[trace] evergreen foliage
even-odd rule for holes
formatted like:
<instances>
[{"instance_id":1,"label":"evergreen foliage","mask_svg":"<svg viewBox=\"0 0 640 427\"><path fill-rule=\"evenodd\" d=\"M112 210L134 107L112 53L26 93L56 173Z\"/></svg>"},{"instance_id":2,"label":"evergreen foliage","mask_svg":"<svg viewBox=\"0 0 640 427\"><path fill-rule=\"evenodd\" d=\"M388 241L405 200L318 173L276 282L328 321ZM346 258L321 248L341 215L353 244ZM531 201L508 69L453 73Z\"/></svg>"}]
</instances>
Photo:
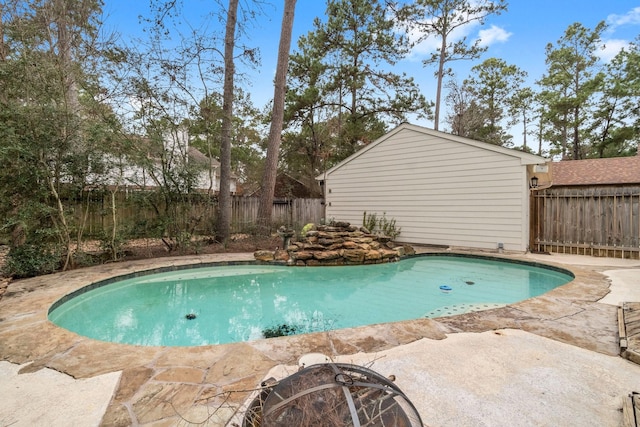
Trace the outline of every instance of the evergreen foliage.
<instances>
[{"instance_id":1,"label":"evergreen foliage","mask_svg":"<svg viewBox=\"0 0 640 427\"><path fill-rule=\"evenodd\" d=\"M50 270L53 265L68 269L84 257L74 252L89 235L86 225L87 206L93 194L120 194L124 188L146 188L130 197L156 213L147 223L150 237L162 237L171 251L188 245L200 224L214 222L217 206L213 197L207 197L208 208L197 214L186 208L198 195L198 175L204 170L217 173L212 167L189 160L187 142L213 159L221 158L246 188L254 188L262 182L266 144L265 123L274 118L270 112L260 113L239 84L230 85L234 109L224 109L222 86L224 41L219 30L227 20L225 2L214 2L206 24L185 35L176 30L183 16L180 2L151 1L144 39L127 46L104 34L101 21L103 4L101 0L75 1L53 0L32 1L6 0L0 7L0 165L0 238L11 247L12 271L18 275ZM395 72L394 65L407 57L416 42L435 35L441 46L423 60L425 66L435 66L438 86L435 123L438 128L441 87L445 87L451 114L446 119L452 133L504 146L520 143L507 129L516 122L524 126L523 150L569 159L636 155L640 136L640 37L606 63L598 55L607 26L603 21L590 29L576 22L546 48L546 71L533 86L523 84L526 71L495 57L474 65L470 74L456 81L451 64L458 60L476 60L485 48L464 38L452 41L452 32L471 23L483 23L489 15L507 11L504 1L432 0L397 2L374 0L327 0L325 17L315 19L312 31L297 39L297 48L290 54L284 117L282 142L276 156L278 170L300 180L321 196L315 178L401 122L431 115L432 106L410 76ZM99 238L113 259L118 257L124 240L135 234L135 227L123 223L117 196L104 206L104 218L111 228ZM244 25L261 14L241 1L234 54L239 63L254 65L261 59L257 51L244 42L252 29ZM400 231L383 215L374 226ZM223 147L223 118L230 147ZM551 143L551 152L542 152L543 143ZM410 41L409 31L424 37ZM537 144L530 144L526 137L535 135ZM442 86L445 76L453 78Z\"/></svg>"},{"instance_id":2,"label":"evergreen foliage","mask_svg":"<svg viewBox=\"0 0 640 427\"><path fill-rule=\"evenodd\" d=\"M418 117L429 117L430 106L411 77L393 72L393 66L409 53L410 43L398 33L396 24L400 16L394 16L384 2L367 0L327 0L326 20L315 18L314 29L298 39L298 48L290 58L290 82L285 116L289 123L287 134L283 141L284 166L292 175L309 184L320 173L384 134L389 128L405 121L410 113Z\"/></svg>"},{"instance_id":3,"label":"evergreen foliage","mask_svg":"<svg viewBox=\"0 0 640 427\"><path fill-rule=\"evenodd\" d=\"M3 270L3 274L8 277L19 278L27 278L52 273L60 268L61 259L61 254L57 251L42 245L28 244L23 245L11 248L7 256Z\"/></svg>"}]
</instances>

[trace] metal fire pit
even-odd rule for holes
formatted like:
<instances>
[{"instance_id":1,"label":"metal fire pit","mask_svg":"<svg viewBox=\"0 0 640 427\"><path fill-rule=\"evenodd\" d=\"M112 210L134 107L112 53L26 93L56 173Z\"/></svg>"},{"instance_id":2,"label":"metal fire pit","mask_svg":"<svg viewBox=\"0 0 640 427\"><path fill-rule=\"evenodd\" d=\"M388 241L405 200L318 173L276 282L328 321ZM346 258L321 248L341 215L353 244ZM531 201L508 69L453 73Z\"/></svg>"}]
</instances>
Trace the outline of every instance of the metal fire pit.
<instances>
[{"instance_id":1,"label":"metal fire pit","mask_svg":"<svg viewBox=\"0 0 640 427\"><path fill-rule=\"evenodd\" d=\"M351 364L323 363L308 367L278 382L265 383L265 387L252 402L244 417L243 427L276 427L305 426L339 427L350 426L361 427L418 427L423 425L416 408L395 384L383 376L369 369Z\"/></svg>"}]
</instances>

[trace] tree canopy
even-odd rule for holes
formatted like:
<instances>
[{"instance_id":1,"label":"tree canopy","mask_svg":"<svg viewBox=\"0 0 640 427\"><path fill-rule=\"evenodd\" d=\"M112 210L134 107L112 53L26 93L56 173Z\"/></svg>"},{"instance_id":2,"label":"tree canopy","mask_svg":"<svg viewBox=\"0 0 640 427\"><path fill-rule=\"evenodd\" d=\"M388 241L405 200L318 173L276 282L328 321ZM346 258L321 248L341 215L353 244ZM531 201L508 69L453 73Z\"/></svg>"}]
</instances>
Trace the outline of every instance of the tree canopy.
<instances>
[{"instance_id":1,"label":"tree canopy","mask_svg":"<svg viewBox=\"0 0 640 427\"><path fill-rule=\"evenodd\" d=\"M326 22L316 17L312 31L298 39L298 47L291 57L290 79L286 115L289 126L283 149L292 156L283 159L285 167L308 182L323 169L345 158L385 133L389 127L406 121L408 116L425 117L430 115L431 107L411 76L394 72L393 66L407 55L410 47L406 38L397 31L396 24L397 16L382 2L375 0L328 0L326 12Z\"/></svg>"},{"instance_id":2,"label":"tree canopy","mask_svg":"<svg viewBox=\"0 0 640 427\"><path fill-rule=\"evenodd\" d=\"M5 0L0 6L0 159L1 237L13 246L46 242L46 252L63 254L66 266L74 262L71 243L83 240L86 200L91 190L115 193L125 186L141 183L125 170L136 167L158 188L143 201L166 216L154 230L167 240L188 236L207 214L184 214L184 223L172 223L176 202L187 202L203 189L196 188L198 167L179 146L197 148L210 158L208 170L212 175L221 172L223 184L207 192L225 200L231 188L226 183L233 176L252 189L265 180L264 170L285 172L308 186L313 194L321 195L315 177L404 121L430 119L435 104L435 129L440 125L440 97L448 101L447 123L451 132L495 144L533 150L526 137L535 135L538 153L568 159L635 155L640 137L640 36L607 62L599 56L607 26L604 21L591 28L575 22L545 48L545 72L527 84L527 71L494 56L476 40L452 37L456 29L507 11L506 2L451 0L384 1L380 0L327 0L325 15L314 19L312 29L297 40L282 68L288 70L285 84L279 74L277 83L284 93L281 125L276 104L253 106L246 77L230 62L254 66L262 56L249 42L261 30L258 17L264 5L261 1L238 2L237 30L222 38L234 2L215 1L201 25L185 29L180 1L152 0L140 39L125 41L105 34L101 24L103 1L35 0ZM436 65L437 94L433 104L411 75L397 71L419 41L431 36L440 40L439 48L422 60L425 66ZM118 208L114 200L107 209L112 217L109 244L115 255L117 239L128 233L116 219ZM456 79L455 62L461 60L475 61L468 75ZM267 167L267 145L273 153ZM71 201L80 201L79 208L71 208ZM522 138L513 131L522 128Z\"/></svg>"},{"instance_id":3,"label":"tree canopy","mask_svg":"<svg viewBox=\"0 0 640 427\"><path fill-rule=\"evenodd\" d=\"M424 66L436 65L437 69L435 73L437 84L435 107L434 129L439 130L442 89L444 77L452 74L452 69L445 66L449 63L455 61L477 59L488 48L480 45L480 39L470 42L465 36L456 40L453 39L453 34L458 30L475 22L483 24L488 15L499 14L507 9L507 3L503 0L478 0L474 1L464 0L417 0L411 4L402 8L402 15L408 24L409 32L418 35L414 43L418 43L430 37L435 37L440 41L438 49L427 58L423 60Z\"/></svg>"},{"instance_id":4,"label":"tree canopy","mask_svg":"<svg viewBox=\"0 0 640 427\"><path fill-rule=\"evenodd\" d=\"M509 123L508 117L513 105L517 102L516 97L520 92L526 73L513 65L508 65L505 61L495 58L489 58L482 63L473 67L471 76L462 83L470 91L475 103L480 110L483 120L479 124L469 126L465 136L497 145L507 146L512 145L512 136L505 130L505 125Z\"/></svg>"}]
</instances>

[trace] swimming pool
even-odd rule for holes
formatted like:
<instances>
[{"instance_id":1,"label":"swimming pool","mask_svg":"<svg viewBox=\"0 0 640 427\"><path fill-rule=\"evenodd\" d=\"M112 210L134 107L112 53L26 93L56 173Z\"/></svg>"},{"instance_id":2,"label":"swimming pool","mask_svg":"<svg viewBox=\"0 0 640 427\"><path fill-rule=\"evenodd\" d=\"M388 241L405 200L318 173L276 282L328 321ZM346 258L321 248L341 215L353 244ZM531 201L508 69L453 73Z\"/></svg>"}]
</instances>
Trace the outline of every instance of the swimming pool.
<instances>
[{"instance_id":1,"label":"swimming pool","mask_svg":"<svg viewBox=\"0 0 640 427\"><path fill-rule=\"evenodd\" d=\"M145 275L89 285L55 303L49 311L49 319L57 325L82 335L99 340L141 345L190 346L246 341L271 336L297 334L428 317L436 317L501 306L542 294L573 279L569 272L540 266L484 258L439 255L412 257L395 263L337 267L292 267L273 265L243 265L200 267Z\"/></svg>"}]
</instances>

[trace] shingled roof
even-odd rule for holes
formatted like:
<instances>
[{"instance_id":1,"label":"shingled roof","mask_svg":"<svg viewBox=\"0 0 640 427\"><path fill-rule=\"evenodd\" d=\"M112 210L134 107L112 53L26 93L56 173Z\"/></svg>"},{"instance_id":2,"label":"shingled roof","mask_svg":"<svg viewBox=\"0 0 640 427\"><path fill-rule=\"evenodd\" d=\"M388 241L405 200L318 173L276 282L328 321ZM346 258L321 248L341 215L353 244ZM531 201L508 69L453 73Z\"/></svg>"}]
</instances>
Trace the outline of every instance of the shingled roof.
<instances>
[{"instance_id":1,"label":"shingled roof","mask_svg":"<svg viewBox=\"0 0 640 427\"><path fill-rule=\"evenodd\" d=\"M552 186L604 185L627 184L640 184L640 155L629 157L608 158L564 161L556 162L552 163Z\"/></svg>"}]
</instances>

